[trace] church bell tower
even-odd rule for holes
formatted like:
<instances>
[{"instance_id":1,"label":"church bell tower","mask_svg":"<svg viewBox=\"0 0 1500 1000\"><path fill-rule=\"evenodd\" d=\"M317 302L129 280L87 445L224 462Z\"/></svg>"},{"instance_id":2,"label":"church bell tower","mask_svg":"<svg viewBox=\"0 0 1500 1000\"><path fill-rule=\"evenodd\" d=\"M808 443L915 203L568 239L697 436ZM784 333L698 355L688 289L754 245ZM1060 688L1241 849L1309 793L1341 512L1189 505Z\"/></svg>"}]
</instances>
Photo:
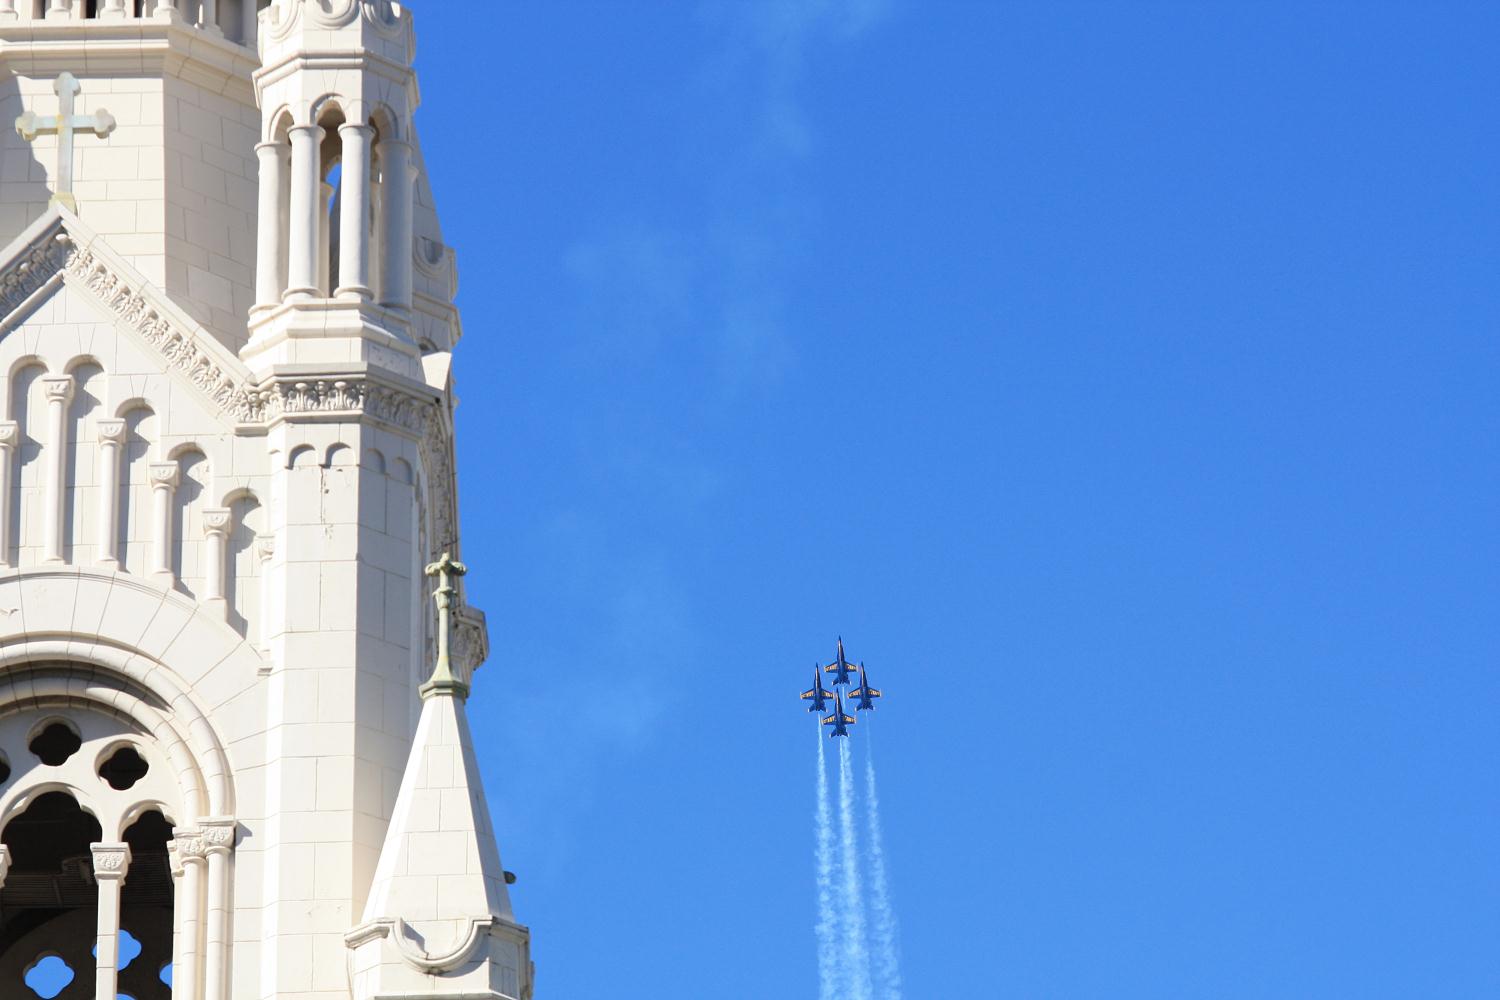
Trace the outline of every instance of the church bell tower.
<instances>
[{"instance_id":1,"label":"church bell tower","mask_svg":"<svg viewBox=\"0 0 1500 1000\"><path fill-rule=\"evenodd\" d=\"M392 0L0 0L0 119L15 126L0 136L0 674L0 996L152 1000L527 1000L533 993L528 931L515 920L464 706L488 647L484 615L464 602L454 446L453 352L461 335L454 254L444 242L420 149L413 13Z\"/></svg>"}]
</instances>

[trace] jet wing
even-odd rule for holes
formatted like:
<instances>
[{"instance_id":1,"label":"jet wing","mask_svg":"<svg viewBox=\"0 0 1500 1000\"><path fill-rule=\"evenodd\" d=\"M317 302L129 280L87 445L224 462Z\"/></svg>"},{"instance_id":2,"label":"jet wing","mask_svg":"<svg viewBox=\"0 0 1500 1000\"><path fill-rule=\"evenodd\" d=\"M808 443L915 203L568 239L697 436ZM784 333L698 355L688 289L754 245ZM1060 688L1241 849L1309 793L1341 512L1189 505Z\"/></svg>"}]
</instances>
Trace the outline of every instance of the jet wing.
<instances>
[{"instance_id":1,"label":"jet wing","mask_svg":"<svg viewBox=\"0 0 1500 1000\"><path fill-rule=\"evenodd\" d=\"M877 689L861 687L850 692L850 697L855 699L876 698L882 697L880 690Z\"/></svg>"},{"instance_id":2,"label":"jet wing","mask_svg":"<svg viewBox=\"0 0 1500 1000\"><path fill-rule=\"evenodd\" d=\"M849 715L843 715L843 721L846 725L855 724L857 723L857 719L853 716Z\"/></svg>"}]
</instances>

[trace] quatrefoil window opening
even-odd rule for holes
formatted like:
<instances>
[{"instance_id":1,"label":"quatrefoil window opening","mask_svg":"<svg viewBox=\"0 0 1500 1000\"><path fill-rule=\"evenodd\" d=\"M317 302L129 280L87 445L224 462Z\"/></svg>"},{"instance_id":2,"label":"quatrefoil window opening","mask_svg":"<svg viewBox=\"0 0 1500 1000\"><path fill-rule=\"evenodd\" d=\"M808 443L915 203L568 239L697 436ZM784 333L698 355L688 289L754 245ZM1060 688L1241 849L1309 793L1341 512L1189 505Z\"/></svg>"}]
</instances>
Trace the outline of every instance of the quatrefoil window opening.
<instances>
[{"instance_id":1,"label":"quatrefoil window opening","mask_svg":"<svg viewBox=\"0 0 1500 1000\"><path fill-rule=\"evenodd\" d=\"M107 751L107 756L98 767L98 774L109 786L117 791L128 790L145 777L149 770L148 763L135 746L127 743Z\"/></svg>"},{"instance_id":2,"label":"quatrefoil window opening","mask_svg":"<svg viewBox=\"0 0 1500 1000\"><path fill-rule=\"evenodd\" d=\"M76 979L76 973L60 956L53 954L43 954L23 973L23 981L31 992L44 1000L52 1000L60 994Z\"/></svg>"},{"instance_id":3,"label":"quatrefoil window opening","mask_svg":"<svg viewBox=\"0 0 1500 1000\"><path fill-rule=\"evenodd\" d=\"M29 741L28 748L44 765L52 767L60 766L73 756L82 746L82 740L77 730L70 724L60 719L52 719Z\"/></svg>"}]
</instances>

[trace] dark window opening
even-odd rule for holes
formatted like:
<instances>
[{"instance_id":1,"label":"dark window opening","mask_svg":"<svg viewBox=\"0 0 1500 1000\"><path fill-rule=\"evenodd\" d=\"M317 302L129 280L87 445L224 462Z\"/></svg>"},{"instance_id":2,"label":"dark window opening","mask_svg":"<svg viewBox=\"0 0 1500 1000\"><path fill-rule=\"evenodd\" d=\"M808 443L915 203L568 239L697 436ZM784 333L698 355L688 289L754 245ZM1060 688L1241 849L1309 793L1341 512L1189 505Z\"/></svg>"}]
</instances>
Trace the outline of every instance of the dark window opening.
<instances>
[{"instance_id":1,"label":"dark window opening","mask_svg":"<svg viewBox=\"0 0 1500 1000\"><path fill-rule=\"evenodd\" d=\"M29 748L43 764L50 766L59 766L68 760L82 746L82 741L76 732L65 723L58 721L50 724L30 742Z\"/></svg>"}]
</instances>

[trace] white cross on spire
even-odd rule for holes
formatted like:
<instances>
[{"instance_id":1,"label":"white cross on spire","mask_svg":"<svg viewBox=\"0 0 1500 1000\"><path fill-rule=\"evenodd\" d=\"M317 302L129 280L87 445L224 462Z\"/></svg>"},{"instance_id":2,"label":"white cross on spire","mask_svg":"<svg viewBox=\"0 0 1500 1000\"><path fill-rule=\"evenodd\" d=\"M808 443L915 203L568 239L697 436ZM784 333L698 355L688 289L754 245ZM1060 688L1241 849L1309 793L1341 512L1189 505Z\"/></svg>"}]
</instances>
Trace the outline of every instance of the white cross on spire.
<instances>
[{"instance_id":1,"label":"white cross on spire","mask_svg":"<svg viewBox=\"0 0 1500 1000\"><path fill-rule=\"evenodd\" d=\"M58 134L58 161L52 201L63 205L71 210L77 210L72 190L74 134L77 130L91 131L101 138L108 136L116 128L116 119L102 108L93 115L74 115L74 102L81 89L77 80L71 73L63 71L54 83L54 89L59 98L59 113L55 116L39 116L28 110L16 119L15 128L24 141L32 141L40 134Z\"/></svg>"}]
</instances>

